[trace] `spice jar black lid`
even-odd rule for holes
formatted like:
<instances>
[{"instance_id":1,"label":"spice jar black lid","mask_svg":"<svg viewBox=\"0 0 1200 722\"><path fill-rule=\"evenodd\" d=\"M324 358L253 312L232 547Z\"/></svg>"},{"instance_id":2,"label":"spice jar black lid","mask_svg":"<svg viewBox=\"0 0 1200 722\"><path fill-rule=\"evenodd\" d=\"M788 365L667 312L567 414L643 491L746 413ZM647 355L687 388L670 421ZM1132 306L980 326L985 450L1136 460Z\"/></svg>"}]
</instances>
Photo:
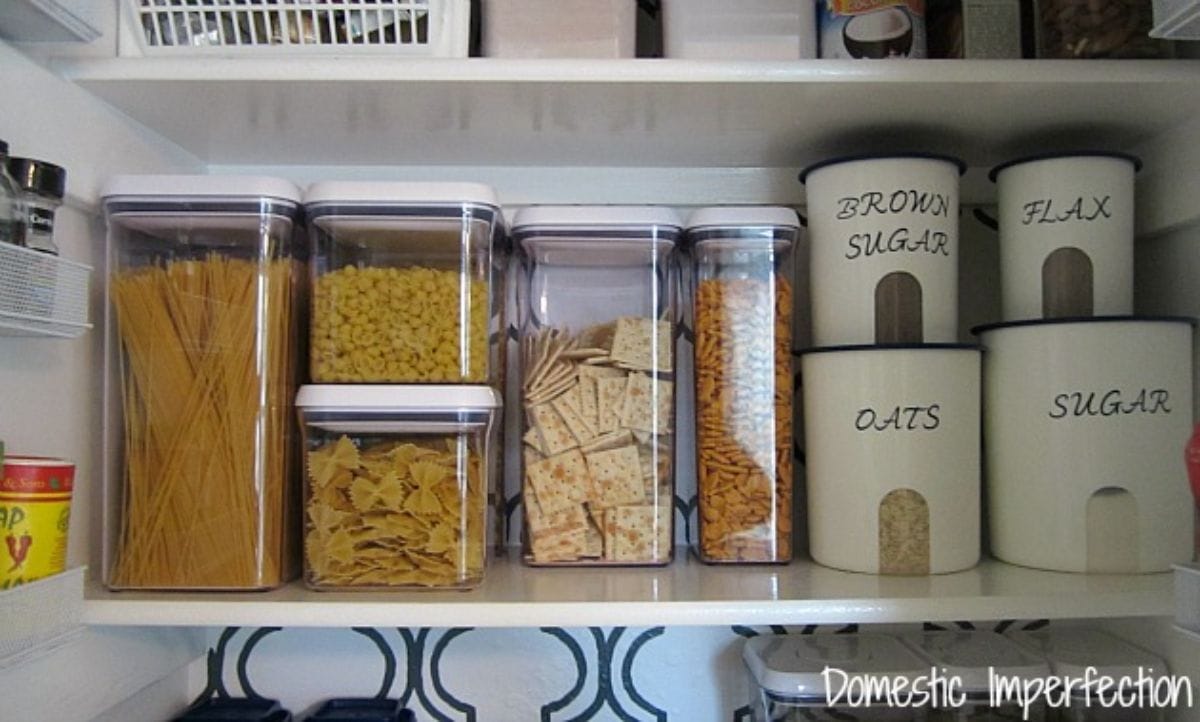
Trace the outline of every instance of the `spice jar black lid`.
<instances>
[{"instance_id":1,"label":"spice jar black lid","mask_svg":"<svg viewBox=\"0 0 1200 722\"><path fill-rule=\"evenodd\" d=\"M59 166L40 160L16 157L9 157L7 163L8 172L22 190L59 200L63 197L65 189L66 170Z\"/></svg>"}]
</instances>

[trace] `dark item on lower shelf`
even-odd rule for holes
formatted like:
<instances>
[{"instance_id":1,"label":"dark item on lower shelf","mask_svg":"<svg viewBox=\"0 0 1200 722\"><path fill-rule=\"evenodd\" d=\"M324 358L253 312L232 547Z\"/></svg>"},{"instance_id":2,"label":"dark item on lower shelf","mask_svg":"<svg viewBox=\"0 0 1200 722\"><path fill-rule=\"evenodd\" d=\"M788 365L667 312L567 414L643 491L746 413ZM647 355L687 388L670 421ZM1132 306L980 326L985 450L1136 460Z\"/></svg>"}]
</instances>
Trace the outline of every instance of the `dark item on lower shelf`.
<instances>
[{"instance_id":1,"label":"dark item on lower shelf","mask_svg":"<svg viewBox=\"0 0 1200 722\"><path fill-rule=\"evenodd\" d=\"M307 722L415 722L416 718L413 712L403 708L400 700L384 698L335 698L324 701L312 715L306 718Z\"/></svg>"},{"instance_id":2,"label":"dark item on lower shelf","mask_svg":"<svg viewBox=\"0 0 1200 722\"><path fill-rule=\"evenodd\" d=\"M175 718L174 722L292 722L293 718L290 712L282 708L279 701L268 699L226 698L213 698L194 705L179 717Z\"/></svg>"}]
</instances>

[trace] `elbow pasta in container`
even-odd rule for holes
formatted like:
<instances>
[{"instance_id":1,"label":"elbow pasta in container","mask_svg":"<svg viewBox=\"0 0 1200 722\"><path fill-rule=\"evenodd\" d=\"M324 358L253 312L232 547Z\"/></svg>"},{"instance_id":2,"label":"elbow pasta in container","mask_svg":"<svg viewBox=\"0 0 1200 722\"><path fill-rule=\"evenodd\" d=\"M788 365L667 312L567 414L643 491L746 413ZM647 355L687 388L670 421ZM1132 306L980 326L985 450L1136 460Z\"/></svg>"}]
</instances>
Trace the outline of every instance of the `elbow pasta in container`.
<instances>
[{"instance_id":1,"label":"elbow pasta in container","mask_svg":"<svg viewBox=\"0 0 1200 722\"><path fill-rule=\"evenodd\" d=\"M500 401L497 391L483 386L434 386L313 385L301 387L296 403L304 433L304 551L306 584L315 589L471 588L482 582L488 542L487 513L491 504L491 477L499 447L496 442Z\"/></svg>"},{"instance_id":2,"label":"elbow pasta in container","mask_svg":"<svg viewBox=\"0 0 1200 722\"><path fill-rule=\"evenodd\" d=\"M674 321L676 314L674 251L679 233L678 217L668 209L640 207L581 207L530 207L519 212L514 223L514 237L521 247L521 277L518 288L522 429L522 497L525 515L525 561L537 565L663 565L672 561L674 492Z\"/></svg>"},{"instance_id":3,"label":"elbow pasta in container","mask_svg":"<svg viewBox=\"0 0 1200 722\"><path fill-rule=\"evenodd\" d=\"M500 384L501 368L498 339L502 327L504 262L503 226L494 191L478 184L326 182L311 185L305 197L313 253L310 355L310 375L313 383L435 383Z\"/></svg>"},{"instance_id":4,"label":"elbow pasta in container","mask_svg":"<svg viewBox=\"0 0 1200 722\"><path fill-rule=\"evenodd\" d=\"M800 228L796 212L785 208L708 208L697 210L689 220L687 235L693 267L695 344L694 351L699 557L709 563L787 563L792 557L793 415L793 375L791 365L791 336L793 305L791 252Z\"/></svg>"}]
</instances>

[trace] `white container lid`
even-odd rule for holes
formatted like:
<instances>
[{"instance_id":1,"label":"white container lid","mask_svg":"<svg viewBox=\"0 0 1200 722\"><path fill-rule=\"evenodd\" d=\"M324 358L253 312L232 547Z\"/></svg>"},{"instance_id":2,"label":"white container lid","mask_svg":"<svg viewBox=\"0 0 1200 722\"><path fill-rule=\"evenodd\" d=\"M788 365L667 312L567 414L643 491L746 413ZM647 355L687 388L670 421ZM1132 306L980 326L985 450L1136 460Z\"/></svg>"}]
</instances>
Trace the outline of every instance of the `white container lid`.
<instances>
[{"instance_id":1,"label":"white container lid","mask_svg":"<svg viewBox=\"0 0 1200 722\"><path fill-rule=\"evenodd\" d=\"M574 205L570 206L532 206L519 209L513 217L512 229L514 233L542 228L565 229L604 229L616 227L665 227L679 230L683 227L679 216L673 209L659 206L596 206Z\"/></svg>"},{"instance_id":2,"label":"white container lid","mask_svg":"<svg viewBox=\"0 0 1200 722\"><path fill-rule=\"evenodd\" d=\"M838 669L848 674L913 680L929 671L920 658L893 637L879 634L841 634L837 635L801 635L761 636L748 639L743 648L743 658L758 685L772 694L803 699L826 699L827 687L822 672L828 667Z\"/></svg>"},{"instance_id":3,"label":"white container lid","mask_svg":"<svg viewBox=\"0 0 1200 722\"><path fill-rule=\"evenodd\" d=\"M353 181L324 181L311 184L304 194L304 205L327 203L366 204L404 206L466 204L487 206L499 209L499 204L494 189L484 184L447 182L443 183Z\"/></svg>"},{"instance_id":4,"label":"white container lid","mask_svg":"<svg viewBox=\"0 0 1200 722\"><path fill-rule=\"evenodd\" d=\"M1093 676L1098 675L1119 678L1126 675L1137 679L1140 667L1148 675L1158 676L1169 672L1163 659L1109 634L1092 629L1068 627L1010 633L1010 638L1025 647L1045 657L1055 675L1076 678L1084 677L1088 667L1094 668Z\"/></svg>"},{"instance_id":5,"label":"white container lid","mask_svg":"<svg viewBox=\"0 0 1200 722\"><path fill-rule=\"evenodd\" d=\"M109 177L102 186L100 194L102 199L125 198L176 200L197 199L224 199L241 200L259 198L277 199L299 204L301 196L299 188L287 180L264 176L216 175L115 175Z\"/></svg>"},{"instance_id":6,"label":"white container lid","mask_svg":"<svg viewBox=\"0 0 1200 722\"><path fill-rule=\"evenodd\" d=\"M688 218L686 225L688 231L705 228L777 227L799 229L800 223L796 211L790 208L777 206L726 206L699 208L692 212Z\"/></svg>"},{"instance_id":7,"label":"white container lid","mask_svg":"<svg viewBox=\"0 0 1200 722\"><path fill-rule=\"evenodd\" d=\"M371 413L389 411L410 411L431 413L499 409L502 405L500 394L490 386L460 385L420 385L317 384L301 386L296 396L296 407L302 410Z\"/></svg>"},{"instance_id":8,"label":"white container lid","mask_svg":"<svg viewBox=\"0 0 1200 722\"><path fill-rule=\"evenodd\" d=\"M990 673L1022 681L1049 676L1050 668L1045 659L997 633L988 631L960 631L950 630L902 634L899 638L930 666L943 667L947 676L957 677L962 682L962 691L966 693L987 693L990 685Z\"/></svg>"}]
</instances>

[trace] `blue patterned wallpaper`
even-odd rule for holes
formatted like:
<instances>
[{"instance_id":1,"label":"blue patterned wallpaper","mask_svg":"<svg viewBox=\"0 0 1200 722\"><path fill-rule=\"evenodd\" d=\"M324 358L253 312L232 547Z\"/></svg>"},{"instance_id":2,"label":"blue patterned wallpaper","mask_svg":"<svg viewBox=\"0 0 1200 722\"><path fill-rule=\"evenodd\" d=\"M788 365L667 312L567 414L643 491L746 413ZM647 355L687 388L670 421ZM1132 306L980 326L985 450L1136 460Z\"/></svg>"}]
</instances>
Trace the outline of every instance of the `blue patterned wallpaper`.
<instances>
[{"instance_id":1,"label":"blue patterned wallpaper","mask_svg":"<svg viewBox=\"0 0 1200 722\"><path fill-rule=\"evenodd\" d=\"M226 696L279 698L297 717L325 698L342 696L389 697L401 700L421 721L462 722L580 722L593 720L719 722L750 720L749 690L741 656L742 640L761 634L856 633L858 625L809 627L702 627L490 629L376 628L333 629L227 628L215 633L208 655L207 685L197 699ZM1042 627L1046 621L1008 622L978 626L999 631ZM919 628L917 624L888 627L890 631ZM975 628L964 621L957 628Z\"/></svg>"}]
</instances>

